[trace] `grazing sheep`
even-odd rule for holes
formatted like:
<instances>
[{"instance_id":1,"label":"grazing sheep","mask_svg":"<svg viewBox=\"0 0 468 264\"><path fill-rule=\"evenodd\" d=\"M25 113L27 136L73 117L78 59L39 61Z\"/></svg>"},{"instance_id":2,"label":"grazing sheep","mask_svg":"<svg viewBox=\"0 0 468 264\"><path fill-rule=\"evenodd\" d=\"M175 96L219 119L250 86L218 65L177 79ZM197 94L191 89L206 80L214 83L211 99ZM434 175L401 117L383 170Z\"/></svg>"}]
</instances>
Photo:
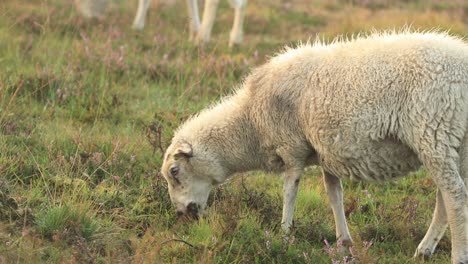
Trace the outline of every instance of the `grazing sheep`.
<instances>
[{"instance_id":1,"label":"grazing sheep","mask_svg":"<svg viewBox=\"0 0 468 264\"><path fill-rule=\"evenodd\" d=\"M319 42L289 49L253 71L236 93L190 119L177 130L165 154L161 171L168 183L170 197L178 213L198 216L206 206L207 199L211 188L223 182L235 173L253 170L282 171L285 177L282 227L287 232L291 225L299 180L306 165L317 164L321 166L327 192L335 219L337 239L346 244L352 243L344 214L341 178L379 182L396 179L424 166L438 187L433 220L426 235L416 250L416 256L430 256L449 224L451 230L453 263L468 263L468 46L464 41L445 34L432 32L422 33L405 31L397 33L378 33L349 40L338 40L328 45Z\"/></svg>"},{"instance_id":2,"label":"grazing sheep","mask_svg":"<svg viewBox=\"0 0 468 264\"><path fill-rule=\"evenodd\" d=\"M187 4L188 16L190 19L190 40L194 41L197 43L204 42L208 42L210 38L212 29L216 15L216 11L220 0L206 0L205 2L202 22L200 23L199 13L197 0L186 0ZM234 22L230 34L229 47L241 43L243 39L243 22L245 14L245 7L248 0L229 0L230 4L235 10ZM106 8L108 0L75 0L78 9L86 18L101 17ZM151 0L139 0L137 12L132 26L134 29L141 30L144 28L146 15Z\"/></svg>"}]
</instances>

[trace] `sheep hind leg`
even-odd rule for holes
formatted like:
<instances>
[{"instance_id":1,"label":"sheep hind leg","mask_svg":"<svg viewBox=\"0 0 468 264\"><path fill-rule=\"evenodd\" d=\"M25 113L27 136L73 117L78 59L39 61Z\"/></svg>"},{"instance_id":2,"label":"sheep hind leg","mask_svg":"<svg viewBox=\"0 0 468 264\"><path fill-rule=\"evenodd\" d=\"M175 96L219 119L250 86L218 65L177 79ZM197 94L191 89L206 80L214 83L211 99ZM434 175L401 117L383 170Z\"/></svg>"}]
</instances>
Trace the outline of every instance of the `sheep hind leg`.
<instances>
[{"instance_id":1,"label":"sheep hind leg","mask_svg":"<svg viewBox=\"0 0 468 264\"><path fill-rule=\"evenodd\" d=\"M436 203L434 211L432 220L429 228L426 234L423 239L418 246L416 251L413 257L421 257L427 259L431 257L438 243L444 234L447 228L448 224L446 211L441 191L438 188L436 198Z\"/></svg>"},{"instance_id":2,"label":"sheep hind leg","mask_svg":"<svg viewBox=\"0 0 468 264\"><path fill-rule=\"evenodd\" d=\"M235 45L240 45L243 39L243 23L245 15L245 9L247 1L248 0L231 0L230 2L232 7L235 9L235 13L233 26L232 29L230 33L229 46L232 47Z\"/></svg>"},{"instance_id":3,"label":"sheep hind leg","mask_svg":"<svg viewBox=\"0 0 468 264\"><path fill-rule=\"evenodd\" d=\"M89 19L93 18L102 19L104 13L106 9L108 4L108 0L75 0L75 3L78 10L83 16Z\"/></svg>"},{"instance_id":4,"label":"sheep hind leg","mask_svg":"<svg viewBox=\"0 0 468 264\"><path fill-rule=\"evenodd\" d=\"M448 226L447 215L443 199L440 189L437 189L436 199L436 203L434 211L433 216L429 229L417 248L414 257L421 257L427 259L431 257L438 243L443 236ZM466 139L460 151L460 172L465 182L465 186L468 186L468 143Z\"/></svg>"},{"instance_id":5,"label":"sheep hind leg","mask_svg":"<svg viewBox=\"0 0 468 264\"><path fill-rule=\"evenodd\" d=\"M198 33L200 30L200 22L198 6L198 1L196 0L186 0L187 6L188 15L190 20L190 30L189 41L195 41Z\"/></svg>"},{"instance_id":6,"label":"sheep hind leg","mask_svg":"<svg viewBox=\"0 0 468 264\"><path fill-rule=\"evenodd\" d=\"M468 264L468 195L464 180L466 180L466 170L459 168L459 161L465 161L465 151L458 153L454 147L448 146L443 156L439 151L428 149L422 156L422 161L436 184L441 194L442 200L445 208L452 238L452 262L457 264L462 263ZM436 220L441 222L434 225L441 227L443 223L443 216L435 216ZM435 231L428 231L429 235L438 233Z\"/></svg>"},{"instance_id":7,"label":"sheep hind leg","mask_svg":"<svg viewBox=\"0 0 468 264\"><path fill-rule=\"evenodd\" d=\"M348 246L352 246L352 240L347 224L343 204L343 194L341 180L335 176L329 173L322 169L326 192L331 205L335 221L336 237L339 245L344 247L343 250Z\"/></svg>"},{"instance_id":8,"label":"sheep hind leg","mask_svg":"<svg viewBox=\"0 0 468 264\"><path fill-rule=\"evenodd\" d=\"M203 43L207 43L210 40L211 34L212 29L216 15L217 7L218 9L219 0L206 0L205 2L202 20L201 23L200 29L197 36L196 41L197 44Z\"/></svg>"},{"instance_id":9,"label":"sheep hind leg","mask_svg":"<svg viewBox=\"0 0 468 264\"><path fill-rule=\"evenodd\" d=\"M137 30L141 30L144 28L145 24L146 15L150 4L150 0L139 0L138 3L137 13L134 20L132 27L133 29Z\"/></svg>"},{"instance_id":10,"label":"sheep hind leg","mask_svg":"<svg viewBox=\"0 0 468 264\"><path fill-rule=\"evenodd\" d=\"M459 248L463 251L460 253L461 259L460 263L468 264L468 133L465 132L463 143L460 149L459 156L460 154L460 174L462 183L461 186L464 187L464 196L462 195L464 198L464 209L462 212L465 222L460 228L464 230L463 245Z\"/></svg>"}]
</instances>

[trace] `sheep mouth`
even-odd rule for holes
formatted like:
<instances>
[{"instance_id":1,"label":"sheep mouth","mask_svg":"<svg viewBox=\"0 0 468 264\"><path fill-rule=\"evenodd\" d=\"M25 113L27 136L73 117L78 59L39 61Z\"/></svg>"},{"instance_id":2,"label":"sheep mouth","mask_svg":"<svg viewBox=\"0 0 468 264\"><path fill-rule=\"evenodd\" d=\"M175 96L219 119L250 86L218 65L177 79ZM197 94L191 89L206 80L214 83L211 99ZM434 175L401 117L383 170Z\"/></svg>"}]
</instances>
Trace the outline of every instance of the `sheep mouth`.
<instances>
[{"instance_id":1,"label":"sheep mouth","mask_svg":"<svg viewBox=\"0 0 468 264\"><path fill-rule=\"evenodd\" d=\"M192 218L197 220L199 219L199 215L200 207L198 204L191 202L193 203L189 203L187 207L187 215L188 215Z\"/></svg>"},{"instance_id":2,"label":"sheep mouth","mask_svg":"<svg viewBox=\"0 0 468 264\"><path fill-rule=\"evenodd\" d=\"M195 203L191 202L193 203L189 203L187 207L185 212L179 211L176 212L178 221L179 220L199 220L200 206Z\"/></svg>"}]
</instances>

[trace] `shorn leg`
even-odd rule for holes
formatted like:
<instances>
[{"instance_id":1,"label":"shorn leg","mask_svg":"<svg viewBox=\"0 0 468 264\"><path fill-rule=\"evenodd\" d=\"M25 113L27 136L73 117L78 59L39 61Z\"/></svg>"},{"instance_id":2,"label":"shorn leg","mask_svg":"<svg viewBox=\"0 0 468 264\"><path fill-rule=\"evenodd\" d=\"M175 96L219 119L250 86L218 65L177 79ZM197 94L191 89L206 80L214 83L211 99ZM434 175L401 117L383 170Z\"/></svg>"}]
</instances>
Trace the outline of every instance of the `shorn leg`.
<instances>
[{"instance_id":1,"label":"shorn leg","mask_svg":"<svg viewBox=\"0 0 468 264\"><path fill-rule=\"evenodd\" d=\"M286 234L289 233L292 224L296 198L297 196L299 181L304 169L289 169L284 173L285 179L283 190L283 204L282 221L281 223L283 230Z\"/></svg>"},{"instance_id":2,"label":"shorn leg","mask_svg":"<svg viewBox=\"0 0 468 264\"><path fill-rule=\"evenodd\" d=\"M138 6L137 13L134 20L132 27L132 28L137 30L141 30L144 28L146 15L150 4L150 0L139 0L138 2Z\"/></svg>"},{"instance_id":3,"label":"shorn leg","mask_svg":"<svg viewBox=\"0 0 468 264\"><path fill-rule=\"evenodd\" d=\"M247 2L247 0L231 0L230 2L232 6L235 10L235 13L233 26L231 31L230 34L229 46L231 47L235 45L241 44L241 43L243 39L243 23L245 15L245 9Z\"/></svg>"},{"instance_id":4,"label":"shorn leg","mask_svg":"<svg viewBox=\"0 0 468 264\"><path fill-rule=\"evenodd\" d=\"M206 0L205 3L201 25L196 41L199 43L208 42L210 38L211 34L211 32L214 22L218 5L219 4L219 0Z\"/></svg>"},{"instance_id":5,"label":"shorn leg","mask_svg":"<svg viewBox=\"0 0 468 264\"><path fill-rule=\"evenodd\" d=\"M441 191L438 189L437 191L436 204L431 224L425 236L419 245L415 253L414 257L422 257L426 259L430 257L433 253L438 243L444 234L447 228L448 224L446 211Z\"/></svg>"},{"instance_id":6,"label":"shorn leg","mask_svg":"<svg viewBox=\"0 0 468 264\"><path fill-rule=\"evenodd\" d=\"M198 6L198 1L196 0L186 0L187 4L187 8L188 14L190 21L190 32L189 39L190 41L194 41L200 29L200 22Z\"/></svg>"},{"instance_id":7,"label":"shorn leg","mask_svg":"<svg viewBox=\"0 0 468 264\"><path fill-rule=\"evenodd\" d=\"M326 190L332 209L334 215L336 231L336 238L341 241L343 245L348 246L352 245L352 240L349 232L346 220L345 215L343 204L343 196L341 180L335 176L329 173L322 169L323 176Z\"/></svg>"}]
</instances>

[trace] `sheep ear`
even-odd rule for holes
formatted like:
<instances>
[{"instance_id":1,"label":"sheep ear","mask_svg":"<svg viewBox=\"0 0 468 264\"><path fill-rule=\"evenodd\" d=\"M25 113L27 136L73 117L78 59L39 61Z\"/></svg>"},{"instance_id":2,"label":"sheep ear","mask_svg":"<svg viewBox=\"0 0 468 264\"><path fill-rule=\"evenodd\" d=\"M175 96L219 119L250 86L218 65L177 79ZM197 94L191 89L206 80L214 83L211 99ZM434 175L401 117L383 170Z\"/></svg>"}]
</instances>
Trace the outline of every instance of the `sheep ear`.
<instances>
[{"instance_id":1,"label":"sheep ear","mask_svg":"<svg viewBox=\"0 0 468 264\"><path fill-rule=\"evenodd\" d=\"M186 143L182 143L178 144L174 154L175 159L180 158L190 158L193 156L193 152L192 147L190 144Z\"/></svg>"}]
</instances>

